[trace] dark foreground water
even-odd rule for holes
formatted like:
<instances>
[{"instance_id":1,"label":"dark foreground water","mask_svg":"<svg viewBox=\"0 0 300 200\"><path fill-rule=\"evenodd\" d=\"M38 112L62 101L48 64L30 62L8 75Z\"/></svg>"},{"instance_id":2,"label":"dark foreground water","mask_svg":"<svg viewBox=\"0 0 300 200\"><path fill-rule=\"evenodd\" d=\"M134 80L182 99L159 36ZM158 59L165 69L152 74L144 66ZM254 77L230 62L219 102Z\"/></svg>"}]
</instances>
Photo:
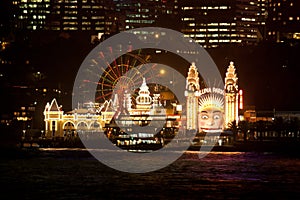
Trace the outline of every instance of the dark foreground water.
<instances>
[{"instance_id":1,"label":"dark foreground water","mask_svg":"<svg viewBox=\"0 0 300 200\"><path fill-rule=\"evenodd\" d=\"M270 153L236 152L213 152L199 160L197 152L188 151L175 162L167 167L154 172L141 174L131 174L117 171L102 164L93 158L77 150L71 151L47 151L29 156L17 156L13 158L4 158L0 164L1 186L0 199L116 199L259 199L263 198L270 199L300 199L300 158Z\"/></svg>"}]
</instances>

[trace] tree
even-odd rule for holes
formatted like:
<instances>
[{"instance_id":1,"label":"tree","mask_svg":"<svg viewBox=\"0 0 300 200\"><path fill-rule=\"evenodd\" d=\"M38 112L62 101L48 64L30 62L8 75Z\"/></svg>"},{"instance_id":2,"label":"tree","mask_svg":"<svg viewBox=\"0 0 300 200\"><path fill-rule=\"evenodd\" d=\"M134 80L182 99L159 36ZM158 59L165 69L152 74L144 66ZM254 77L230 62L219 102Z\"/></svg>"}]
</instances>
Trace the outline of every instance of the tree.
<instances>
[{"instance_id":1,"label":"tree","mask_svg":"<svg viewBox=\"0 0 300 200\"><path fill-rule=\"evenodd\" d=\"M284 121L282 117L276 117L273 122L273 128L277 134L278 138L280 138L282 134L282 132L284 128Z\"/></svg>"},{"instance_id":2,"label":"tree","mask_svg":"<svg viewBox=\"0 0 300 200\"><path fill-rule=\"evenodd\" d=\"M296 117L295 117L291 119L289 125L289 131L295 134L294 135L295 140L297 140L297 137L300 126L300 122L298 118Z\"/></svg>"},{"instance_id":3,"label":"tree","mask_svg":"<svg viewBox=\"0 0 300 200\"><path fill-rule=\"evenodd\" d=\"M237 138L238 128L236 121L234 120L233 122L229 123L228 127L229 125L229 130L232 131L233 135L233 141L235 142Z\"/></svg>"},{"instance_id":4,"label":"tree","mask_svg":"<svg viewBox=\"0 0 300 200\"><path fill-rule=\"evenodd\" d=\"M267 125L266 121L265 121L259 120L261 121L256 122L255 126L256 124L256 129L259 134L259 139L262 140L263 136L262 137L263 133L267 132L266 131L266 127Z\"/></svg>"},{"instance_id":5,"label":"tree","mask_svg":"<svg viewBox=\"0 0 300 200\"><path fill-rule=\"evenodd\" d=\"M249 122L247 121L240 121L238 124L239 131L240 130L243 134L244 143L246 140L247 142L247 134L249 130L250 126Z\"/></svg>"}]
</instances>

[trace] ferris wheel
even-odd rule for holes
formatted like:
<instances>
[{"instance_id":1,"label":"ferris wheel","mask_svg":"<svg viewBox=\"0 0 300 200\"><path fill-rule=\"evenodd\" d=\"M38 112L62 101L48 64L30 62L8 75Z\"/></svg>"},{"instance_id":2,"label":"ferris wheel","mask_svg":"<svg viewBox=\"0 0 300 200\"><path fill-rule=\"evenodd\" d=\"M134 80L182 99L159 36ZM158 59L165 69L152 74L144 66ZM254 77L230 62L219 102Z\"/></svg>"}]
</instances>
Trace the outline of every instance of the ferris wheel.
<instances>
[{"instance_id":1,"label":"ferris wheel","mask_svg":"<svg viewBox=\"0 0 300 200\"><path fill-rule=\"evenodd\" d=\"M124 54L120 55L118 51L113 49L112 47L108 47L108 50L96 51L85 61L87 67L83 71L84 75L79 87L83 98L88 97L83 103L93 102L103 104L105 101L116 100L120 103L123 98L124 97L130 94L133 101L134 102L138 90L142 84L144 78L151 94L158 93L164 90L170 86L174 86L175 84L178 90L178 84L176 85L177 80L175 80L171 68L163 64L159 63L160 59L157 59L157 55L153 54L153 49L134 50L132 51L130 47Z\"/></svg>"},{"instance_id":2,"label":"ferris wheel","mask_svg":"<svg viewBox=\"0 0 300 200\"><path fill-rule=\"evenodd\" d=\"M142 83L143 78L146 78L147 82L155 82L155 76L158 76L154 72L157 65L155 64L151 64L145 68L144 66L149 63L150 56L142 52L142 50L132 52L128 52L120 56L111 63L107 62L105 56L101 56L102 61L107 65L100 68L100 72L102 75L99 80L97 84L97 88L95 96L95 102L103 102L111 99L113 94L118 94L118 96L122 96L125 91L129 91L134 88L138 88Z\"/></svg>"}]
</instances>

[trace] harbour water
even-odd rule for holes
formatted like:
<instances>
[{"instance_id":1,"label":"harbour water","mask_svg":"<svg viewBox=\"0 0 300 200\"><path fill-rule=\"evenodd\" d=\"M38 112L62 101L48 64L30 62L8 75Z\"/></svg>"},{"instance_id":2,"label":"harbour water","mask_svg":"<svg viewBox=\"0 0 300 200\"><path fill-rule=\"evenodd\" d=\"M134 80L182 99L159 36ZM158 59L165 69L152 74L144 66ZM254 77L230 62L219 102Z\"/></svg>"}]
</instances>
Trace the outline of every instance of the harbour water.
<instances>
[{"instance_id":1,"label":"harbour water","mask_svg":"<svg viewBox=\"0 0 300 200\"><path fill-rule=\"evenodd\" d=\"M117 171L101 163L82 149L46 149L35 152L26 153L22 156L4 158L0 164L1 178L1 186L0 199L7 199L125 199L241 199L259 199L263 198L274 199L300 199L300 157L292 156L267 152L211 152L200 160L197 151L187 151L174 163L160 170L148 173L134 174Z\"/></svg>"}]
</instances>

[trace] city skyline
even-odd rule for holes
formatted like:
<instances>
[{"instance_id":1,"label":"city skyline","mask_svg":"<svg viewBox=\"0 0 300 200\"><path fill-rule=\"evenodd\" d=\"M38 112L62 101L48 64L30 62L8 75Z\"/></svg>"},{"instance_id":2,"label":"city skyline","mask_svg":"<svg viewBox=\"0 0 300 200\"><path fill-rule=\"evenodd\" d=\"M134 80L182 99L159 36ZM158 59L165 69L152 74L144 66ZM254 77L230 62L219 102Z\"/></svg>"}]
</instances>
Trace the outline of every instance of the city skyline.
<instances>
[{"instance_id":1,"label":"city skyline","mask_svg":"<svg viewBox=\"0 0 300 200\"><path fill-rule=\"evenodd\" d=\"M294 0L221 0L219 1L207 0L199 2L175 0L170 1L160 0L155 1L149 0L142 1L136 0L67 0L63 1L53 0L19 0L9 1L5 0L1 2L1 30L5 35L11 31L15 32L50 31L89 32L90 35L109 34L140 27L157 26L173 29L184 33L186 37L192 38L197 42L207 48L217 47L224 44L232 44L253 45L265 40L277 42L299 39L299 31L300 17L298 12L300 5L298 1Z\"/></svg>"},{"instance_id":2,"label":"city skyline","mask_svg":"<svg viewBox=\"0 0 300 200\"><path fill-rule=\"evenodd\" d=\"M300 195L300 78L300 0L0 0L0 147L2 154L0 168L1 199L185 199L299 199Z\"/></svg>"},{"instance_id":3,"label":"city skyline","mask_svg":"<svg viewBox=\"0 0 300 200\"><path fill-rule=\"evenodd\" d=\"M274 110L299 111L300 107L298 100L300 96L294 88L299 88L298 75L300 70L297 56L300 51L298 33L299 18L295 9L300 6L297 1L288 2L282 1L258 1L238 0L234 2L225 0L216 2L210 1L203 1L199 6L190 1L162 1L157 4L146 1L142 4L136 1L112 1L105 7L101 6L105 1L66 1L62 4L61 2L49 0L40 1L36 0L17 0L12 2L2 1L3 9L1 20L1 80L4 95L9 94L5 101L8 106L3 107L3 112L10 112L24 106L28 109L41 109L46 102L54 96L61 99L66 108L71 109L70 102L72 91L72 87L78 68L87 54L101 41L121 31L132 28L157 25L177 29L204 46L216 64L221 74L225 74L226 67L230 61L234 61L238 69L239 82L240 88L244 90L245 105L252 109L254 105L257 110ZM149 62L161 62L178 70L184 75L190 64L179 58L175 59L167 52L149 54L144 57L150 56ZM91 13L95 11L90 4L95 6L96 12L93 18L86 18L84 13ZM23 25L30 22L37 23L35 28ZM282 28L276 29L276 21L283 23ZM290 14L282 14L282 9L291 10ZM56 24L57 17L61 17L59 26L51 26ZM77 6L76 13L71 14L72 6ZM75 30L70 20L77 21ZM150 11L147 7L157 5L155 9ZM51 18L46 17L47 13L56 16ZM162 8L156 16L154 10ZM17 100L21 98L25 100L21 103ZM220 13L228 17L223 19ZM144 21L136 21L145 17ZM180 23L174 24L177 19ZM63 27L64 21L68 22ZM214 14L217 10L220 14ZM84 19L86 23L83 27ZM195 32L190 31L195 28Z\"/></svg>"}]
</instances>

